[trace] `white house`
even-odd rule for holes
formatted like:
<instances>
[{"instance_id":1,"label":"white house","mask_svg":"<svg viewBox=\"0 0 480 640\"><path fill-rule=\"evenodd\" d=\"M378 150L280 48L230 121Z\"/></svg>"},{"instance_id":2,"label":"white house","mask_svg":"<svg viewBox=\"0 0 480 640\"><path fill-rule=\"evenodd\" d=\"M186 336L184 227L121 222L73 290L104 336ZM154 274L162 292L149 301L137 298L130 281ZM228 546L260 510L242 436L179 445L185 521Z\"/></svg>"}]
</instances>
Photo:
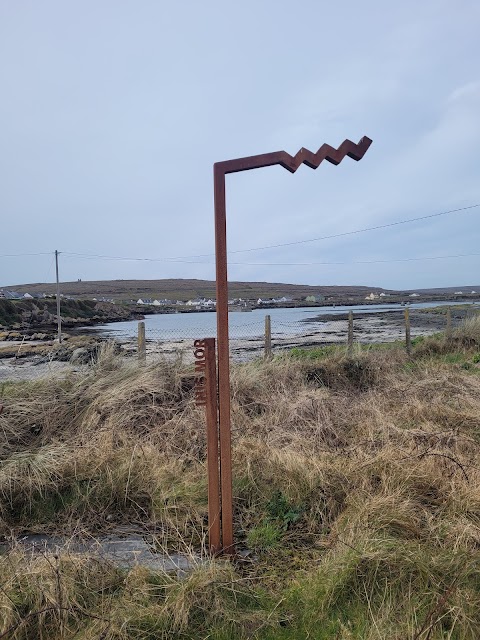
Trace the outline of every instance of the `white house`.
<instances>
[{"instance_id":1,"label":"white house","mask_svg":"<svg viewBox=\"0 0 480 640\"><path fill-rule=\"evenodd\" d=\"M145 304L143 303L145 302L141 299L138 299L136 304L141 305Z\"/></svg>"}]
</instances>

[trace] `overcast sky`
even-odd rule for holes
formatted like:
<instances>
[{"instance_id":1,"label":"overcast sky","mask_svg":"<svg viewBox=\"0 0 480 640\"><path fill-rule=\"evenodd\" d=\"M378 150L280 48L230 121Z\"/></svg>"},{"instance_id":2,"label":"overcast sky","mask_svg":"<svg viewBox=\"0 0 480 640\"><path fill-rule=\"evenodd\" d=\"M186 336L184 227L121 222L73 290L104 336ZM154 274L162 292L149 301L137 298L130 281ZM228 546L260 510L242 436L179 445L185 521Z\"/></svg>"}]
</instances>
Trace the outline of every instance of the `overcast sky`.
<instances>
[{"instance_id":1,"label":"overcast sky","mask_svg":"<svg viewBox=\"0 0 480 640\"><path fill-rule=\"evenodd\" d=\"M356 142L365 134L374 142L360 163L347 158L337 167L324 162L315 172L303 165L294 175L277 166L227 177L228 246L231 251L301 241L480 204L480 4L479 0L332 1L318 0L167 1L154 0L0 1L0 172L1 254L51 253L47 255L0 258L0 285L54 280L52 251L60 250L61 280L129 278L214 278L213 257L191 258L214 251L212 165L216 161L284 149L294 155L302 145L314 151L325 141L336 147L347 137ZM370 262L480 253L480 207L436 218L365 233L272 249L230 254L229 279L336 285L360 284L399 288L480 284L480 256L407 262ZM160 259L156 262L125 261L75 257L67 253ZM184 263L166 260L184 256ZM344 262L357 264L310 264Z\"/></svg>"}]
</instances>

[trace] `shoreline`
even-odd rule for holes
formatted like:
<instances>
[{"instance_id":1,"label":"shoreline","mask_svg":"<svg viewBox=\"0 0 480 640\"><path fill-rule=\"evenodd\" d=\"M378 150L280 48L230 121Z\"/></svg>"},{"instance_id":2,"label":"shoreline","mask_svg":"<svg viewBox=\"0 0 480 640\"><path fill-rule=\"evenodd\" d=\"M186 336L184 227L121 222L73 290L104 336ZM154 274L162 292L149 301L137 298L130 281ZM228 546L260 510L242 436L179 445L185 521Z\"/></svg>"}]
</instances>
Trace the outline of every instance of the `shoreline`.
<instances>
[{"instance_id":1,"label":"shoreline","mask_svg":"<svg viewBox=\"0 0 480 640\"><path fill-rule=\"evenodd\" d=\"M74 351L92 349L91 353L101 344L109 341L109 337L102 334L102 327L77 328L65 335L65 342L60 345L54 340L25 341L21 340L0 342L0 382L38 379L50 375L61 376L86 370L85 365L92 361L91 356L87 356L87 362L75 361ZM301 332L288 334L272 330L272 347L275 354L295 349L306 349L331 345L347 345L348 314L323 314L300 322L306 327ZM404 318L400 308L383 312L363 311L354 315L354 343L365 345L405 341ZM193 340L189 337L178 337L162 340L149 338L147 333L146 346L147 362L181 357L185 364L193 362ZM426 336L446 331L446 315L438 311L410 309L411 337ZM262 334L243 338L230 338L231 361L242 362L264 355L264 338ZM118 350L129 360L137 357L137 339L133 338L112 339ZM461 307L452 311L452 328L458 326L469 314L470 308Z\"/></svg>"},{"instance_id":2,"label":"shoreline","mask_svg":"<svg viewBox=\"0 0 480 640\"><path fill-rule=\"evenodd\" d=\"M107 305L107 303L95 303L96 314L89 317L62 315L62 328L73 335L82 335L83 330L88 329L92 332L101 330L105 325L123 322L133 322L145 319L146 315L167 315L209 313L215 313L215 308L161 307L150 305L142 305L130 308L125 305ZM252 304L247 311L286 309L306 309L313 310L328 307L332 309L342 307L374 307L395 305L390 311L397 312L416 304L431 304L433 309L436 306L446 306L450 304L453 308L464 305L468 307L480 304L479 300L466 297L438 297L420 296L414 300L406 300L402 298L387 298L372 300L348 300L324 301L316 303L305 303L305 301L294 301L275 304ZM37 333L45 336L40 339L47 340L55 339L57 326L56 317L51 313L47 322L36 316L38 308L29 319L22 322L16 320L12 322L0 322L0 342L17 338L29 340L34 338ZM229 312L240 312L244 310L230 307ZM359 317L370 311L358 311L355 315ZM337 313L333 314L337 320L342 316ZM318 316L327 318L329 314L325 313Z\"/></svg>"}]
</instances>

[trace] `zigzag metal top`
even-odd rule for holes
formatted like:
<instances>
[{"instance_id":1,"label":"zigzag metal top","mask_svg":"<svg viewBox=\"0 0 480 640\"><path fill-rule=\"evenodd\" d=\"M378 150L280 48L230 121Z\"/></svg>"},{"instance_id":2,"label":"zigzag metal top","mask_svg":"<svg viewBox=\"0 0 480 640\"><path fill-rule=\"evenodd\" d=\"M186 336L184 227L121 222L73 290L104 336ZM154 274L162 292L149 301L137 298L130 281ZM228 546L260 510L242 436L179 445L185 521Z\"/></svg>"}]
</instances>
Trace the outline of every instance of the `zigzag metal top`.
<instances>
[{"instance_id":1,"label":"zigzag metal top","mask_svg":"<svg viewBox=\"0 0 480 640\"><path fill-rule=\"evenodd\" d=\"M302 163L313 169L318 168L322 161L326 160L332 164L337 165L347 156L357 161L361 160L373 141L365 136L356 144L347 139L336 149L327 144L323 144L316 153L304 148L300 149L296 155L292 156L285 151L281 151L242 158L215 163L214 170L224 174L232 173L274 165L280 165L292 173L296 171Z\"/></svg>"}]
</instances>

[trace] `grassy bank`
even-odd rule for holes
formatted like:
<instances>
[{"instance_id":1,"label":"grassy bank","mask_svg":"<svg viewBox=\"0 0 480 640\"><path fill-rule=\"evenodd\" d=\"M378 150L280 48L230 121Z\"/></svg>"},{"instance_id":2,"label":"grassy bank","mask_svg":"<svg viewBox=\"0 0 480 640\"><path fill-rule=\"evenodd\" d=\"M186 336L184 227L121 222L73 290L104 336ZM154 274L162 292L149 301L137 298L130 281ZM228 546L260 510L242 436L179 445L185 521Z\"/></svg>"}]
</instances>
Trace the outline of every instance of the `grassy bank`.
<instances>
[{"instance_id":1,"label":"grassy bank","mask_svg":"<svg viewBox=\"0 0 480 640\"><path fill-rule=\"evenodd\" d=\"M52 327L56 325L56 300L52 298L25 300L12 300L0 299L0 328L9 329L13 328L22 329L33 329L37 327ZM71 300L61 299L61 313L63 325L67 327L119 320L128 320L134 318L134 313L129 309L121 305L116 305L108 303L100 303L90 300Z\"/></svg>"},{"instance_id":2,"label":"grassy bank","mask_svg":"<svg viewBox=\"0 0 480 640\"><path fill-rule=\"evenodd\" d=\"M207 560L182 579L139 568L126 572L100 561L71 555L27 557L20 549L0 558L0 638L69 638L117 640L154 638L365 639L477 639L480 635L480 321L469 319L448 342L442 335L417 341L411 359L398 347L359 350L349 359L342 348L328 348L235 366L232 373L235 533L240 546L253 552L247 559L232 562ZM163 549L203 553L207 515L204 416L193 404L192 372L178 362L143 368L123 362L107 349L87 376L2 386L3 413L0 417L0 534L7 537L28 531L97 536L125 525L140 527Z\"/></svg>"}]
</instances>

